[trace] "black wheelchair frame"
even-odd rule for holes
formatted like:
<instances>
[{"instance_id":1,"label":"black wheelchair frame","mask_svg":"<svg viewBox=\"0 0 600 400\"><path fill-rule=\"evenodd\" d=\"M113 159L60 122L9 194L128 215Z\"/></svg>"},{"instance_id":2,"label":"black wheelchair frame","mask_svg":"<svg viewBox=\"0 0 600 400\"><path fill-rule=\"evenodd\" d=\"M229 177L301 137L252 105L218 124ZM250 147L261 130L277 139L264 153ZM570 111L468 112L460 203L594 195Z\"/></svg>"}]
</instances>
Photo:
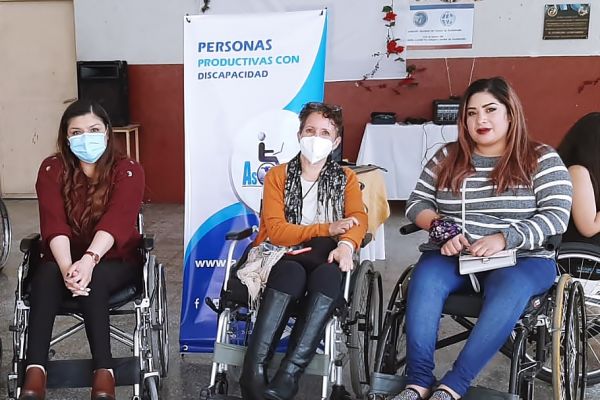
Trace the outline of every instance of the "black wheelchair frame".
<instances>
[{"instance_id":1,"label":"black wheelchair frame","mask_svg":"<svg viewBox=\"0 0 600 400\"><path fill-rule=\"evenodd\" d=\"M362 399L368 393L376 343L381 328L382 296L382 285L381 276L374 268L372 263L366 260L359 264L355 253L355 268L353 272L346 272L344 287L344 300L326 326L323 353L317 353L304 373L323 377L321 395L320 399L343 400L352 399L343 384L343 369L346 364L350 364L351 385L356 396ZM237 278L235 273L238 267L231 262L236 245L239 241L250 237L257 228L253 227L239 232L233 232L226 235L226 240L231 242L229 248L226 274L220 299L205 298L206 303L218 314L218 328L214 351L210 383L201 393L200 400L217 399L230 399L229 392L228 371L233 367L241 367L245 353L255 310L248 310L248 297L245 288ZM276 354L269 367L277 367L283 355ZM371 238L368 233L362 246L366 245ZM244 322L244 327L236 330L239 322ZM343 351L343 347L347 347L347 354ZM244 263L241 257L239 264Z\"/></svg>"},{"instance_id":2,"label":"black wheelchair frame","mask_svg":"<svg viewBox=\"0 0 600 400\"><path fill-rule=\"evenodd\" d=\"M587 356L586 365L587 385L591 386L600 383L600 247L591 243L566 242L561 244L557 257L558 267L561 272L570 274L574 280L580 282L583 288L586 312L586 321L585 325L587 341ZM552 370L544 368L540 373L540 378L547 381L551 381Z\"/></svg>"},{"instance_id":3,"label":"black wheelchair frame","mask_svg":"<svg viewBox=\"0 0 600 400\"><path fill-rule=\"evenodd\" d=\"M541 295L533 297L523 315L516 325L512 335L500 351L511 360L508 389L506 393L480 387L472 387L464 398L468 400L477 399L533 399L535 392L534 380L545 369L556 372L550 374L555 400L575 400L584 398L586 385L586 355L587 337L584 329L586 312L582 284L567 274L562 274L553 288ZM372 388L368 398L372 400L384 400L391 394L400 391L404 384L403 376L406 359L404 316L406 309L406 296L413 266L404 271L396 283L388 304L378 345L372 382ZM470 319L477 318L482 307L482 296L473 292L451 294L446 301L442 314L457 322L464 330L448 337L437 339L436 350L467 340L474 324ZM407 234L420 230L416 225L411 224L401 228L401 234ZM545 245L550 250L555 250L561 239L556 236Z\"/></svg>"},{"instance_id":4,"label":"black wheelchair frame","mask_svg":"<svg viewBox=\"0 0 600 400\"><path fill-rule=\"evenodd\" d=\"M169 351L167 297L164 265L157 263L155 256L151 252L154 247L154 235L143 234L140 246L144 261L142 277L139 283L130 285L111 295L109 302L110 315L135 315L135 326L132 334L111 324L110 329L111 338L127 346L132 352L132 356L114 358L114 373L117 386L133 385L132 400L158 400L162 378L166 378L168 371ZM28 284L27 276L32 267L39 261L41 239L39 234L32 234L20 241L20 249L24 256L17 272L18 279L15 297L14 318L10 327L13 338L13 356L8 377L8 399L14 400L19 396L24 377L29 315ZM52 347L84 328L84 322L76 302L70 299L65 299L57 316L71 317L75 320L75 324L52 337L47 372L47 388L66 388L89 387L92 382L92 364L90 359L54 360L55 351ZM141 214L138 218L138 227L142 232L143 220ZM132 304L133 308L125 309L127 304Z\"/></svg>"}]
</instances>

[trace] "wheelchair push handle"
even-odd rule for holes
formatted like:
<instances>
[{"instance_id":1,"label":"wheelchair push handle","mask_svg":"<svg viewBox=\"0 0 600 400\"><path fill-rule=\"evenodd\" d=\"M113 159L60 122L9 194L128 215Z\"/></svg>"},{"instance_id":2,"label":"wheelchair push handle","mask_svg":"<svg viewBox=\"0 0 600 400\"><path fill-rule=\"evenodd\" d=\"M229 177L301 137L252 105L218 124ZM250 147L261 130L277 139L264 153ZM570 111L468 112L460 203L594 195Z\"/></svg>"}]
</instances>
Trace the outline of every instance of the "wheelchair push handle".
<instances>
[{"instance_id":1,"label":"wheelchair push handle","mask_svg":"<svg viewBox=\"0 0 600 400\"><path fill-rule=\"evenodd\" d=\"M554 234L556 235L549 236L544 243L544 246L545 250L550 251L555 251L559 248L562 241L562 235L560 234Z\"/></svg>"},{"instance_id":2,"label":"wheelchair push handle","mask_svg":"<svg viewBox=\"0 0 600 400\"><path fill-rule=\"evenodd\" d=\"M254 232L258 231L258 229L256 226L252 226L241 231L235 231L229 232L225 235L225 239L229 241L230 240L242 240L251 236Z\"/></svg>"},{"instance_id":3,"label":"wheelchair push handle","mask_svg":"<svg viewBox=\"0 0 600 400\"><path fill-rule=\"evenodd\" d=\"M41 235L38 233L32 233L27 236L21 240L20 245L20 251L23 253L27 253L32 250L33 246L37 244L41 238Z\"/></svg>"}]
</instances>

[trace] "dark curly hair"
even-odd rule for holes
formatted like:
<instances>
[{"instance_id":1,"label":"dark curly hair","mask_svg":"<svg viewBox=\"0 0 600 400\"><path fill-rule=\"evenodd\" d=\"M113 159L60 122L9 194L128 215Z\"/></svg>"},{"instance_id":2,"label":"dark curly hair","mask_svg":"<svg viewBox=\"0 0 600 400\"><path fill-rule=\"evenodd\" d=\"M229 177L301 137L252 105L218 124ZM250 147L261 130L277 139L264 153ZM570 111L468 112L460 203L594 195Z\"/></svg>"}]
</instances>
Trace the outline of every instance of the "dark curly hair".
<instances>
[{"instance_id":1,"label":"dark curly hair","mask_svg":"<svg viewBox=\"0 0 600 400\"><path fill-rule=\"evenodd\" d=\"M332 122L336 129L337 136L341 137L343 133L343 125L342 110L340 106L317 102L310 102L305 104L300 112L299 117L300 123L299 132L303 131L307 118L313 113L318 113L323 115L323 117L328 119Z\"/></svg>"}]
</instances>

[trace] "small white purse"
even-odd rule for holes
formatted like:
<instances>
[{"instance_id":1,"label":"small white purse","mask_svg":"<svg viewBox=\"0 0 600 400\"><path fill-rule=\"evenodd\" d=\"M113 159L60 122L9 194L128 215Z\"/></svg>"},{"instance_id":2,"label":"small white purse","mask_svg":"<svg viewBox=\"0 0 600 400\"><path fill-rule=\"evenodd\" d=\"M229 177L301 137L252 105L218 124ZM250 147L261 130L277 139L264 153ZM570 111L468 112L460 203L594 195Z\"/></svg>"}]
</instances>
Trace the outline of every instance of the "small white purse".
<instances>
[{"instance_id":1,"label":"small white purse","mask_svg":"<svg viewBox=\"0 0 600 400\"><path fill-rule=\"evenodd\" d=\"M459 256L459 272L461 275L465 275L469 274L474 291L478 293L480 292L480 285L475 273L513 266L516 264L516 249L502 250L490 256L474 256L469 254L461 253ZM462 187L462 199L461 203L462 209L462 230L464 234L466 232L465 228L466 206L465 201L466 183L467 179L464 179Z\"/></svg>"}]
</instances>

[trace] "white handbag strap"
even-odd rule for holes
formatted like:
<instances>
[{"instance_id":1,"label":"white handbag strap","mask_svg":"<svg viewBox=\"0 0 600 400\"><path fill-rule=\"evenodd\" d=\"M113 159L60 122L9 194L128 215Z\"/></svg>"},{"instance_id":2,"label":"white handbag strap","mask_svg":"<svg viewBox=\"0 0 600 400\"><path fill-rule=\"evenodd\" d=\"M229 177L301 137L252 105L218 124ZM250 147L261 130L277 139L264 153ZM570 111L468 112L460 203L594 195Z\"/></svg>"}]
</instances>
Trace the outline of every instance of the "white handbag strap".
<instances>
[{"instance_id":1,"label":"white handbag strap","mask_svg":"<svg viewBox=\"0 0 600 400\"><path fill-rule=\"evenodd\" d=\"M466 237L465 221L466 219L466 192L467 178L465 178L462 183L461 192L461 206L462 228L462 234ZM475 274L471 273L469 276L472 286L475 292L478 293L480 292L480 284Z\"/></svg>"},{"instance_id":2,"label":"white handbag strap","mask_svg":"<svg viewBox=\"0 0 600 400\"><path fill-rule=\"evenodd\" d=\"M467 178L465 178L462 183L461 194L461 202L462 222L462 231L464 235L466 232L465 226L466 212L466 190Z\"/></svg>"}]
</instances>

